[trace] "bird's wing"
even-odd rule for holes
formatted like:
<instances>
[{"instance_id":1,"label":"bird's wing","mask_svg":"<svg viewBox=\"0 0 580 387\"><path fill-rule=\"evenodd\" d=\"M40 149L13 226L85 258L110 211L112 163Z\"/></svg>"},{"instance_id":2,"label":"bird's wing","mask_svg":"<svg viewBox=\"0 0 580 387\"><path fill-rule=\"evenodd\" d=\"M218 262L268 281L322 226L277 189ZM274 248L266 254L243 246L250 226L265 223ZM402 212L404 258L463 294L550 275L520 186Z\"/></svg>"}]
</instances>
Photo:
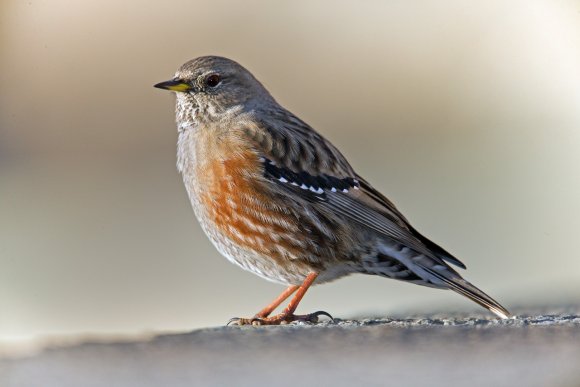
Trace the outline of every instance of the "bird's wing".
<instances>
[{"instance_id":1,"label":"bird's wing","mask_svg":"<svg viewBox=\"0 0 580 387\"><path fill-rule=\"evenodd\" d=\"M414 228L398 210L391 201L374 188L368 182L358 175L357 178L361 186L362 191L365 192L366 197L372 198L373 201L380 204L383 208L387 208L391 212L393 217L400 219L404 223L415 238L416 238L429 249L444 260L466 270L466 266L459 260L444 249L421 234Z\"/></svg>"},{"instance_id":2,"label":"bird's wing","mask_svg":"<svg viewBox=\"0 0 580 387\"><path fill-rule=\"evenodd\" d=\"M282 191L287 193L290 200L300 199L312 205L332 212L380 234L394 242L407 247L434 260L438 264L447 266L444 260L465 269L465 265L446 251L417 232L391 202L356 173L342 154L328 141L306 124L294 116L288 116L286 111L284 119L273 124L261 122L257 137L262 156L261 160L264 164L264 175Z\"/></svg>"}]
</instances>

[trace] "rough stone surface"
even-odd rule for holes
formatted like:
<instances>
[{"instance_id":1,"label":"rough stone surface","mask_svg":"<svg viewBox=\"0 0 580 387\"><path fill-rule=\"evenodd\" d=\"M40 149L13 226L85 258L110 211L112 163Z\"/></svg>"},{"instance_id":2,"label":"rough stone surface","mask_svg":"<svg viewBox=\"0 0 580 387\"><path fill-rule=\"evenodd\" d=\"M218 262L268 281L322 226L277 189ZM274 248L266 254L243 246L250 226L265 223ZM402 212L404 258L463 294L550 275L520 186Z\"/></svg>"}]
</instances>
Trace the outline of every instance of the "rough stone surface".
<instances>
[{"instance_id":1,"label":"rough stone surface","mask_svg":"<svg viewBox=\"0 0 580 387\"><path fill-rule=\"evenodd\" d=\"M60 386L140 386L270 385L274 386L319 385L350 386L358 385L427 386L579 386L580 379L580 307L520 314L511 320L490 319L488 315L446 317L434 315L428 317L388 318L325 321L317 324L299 323L276 327L223 327L203 329L187 333L156 336L150 340L119 343L88 342L65 347L52 347L32 357L0 360L0 386Z\"/></svg>"}]
</instances>

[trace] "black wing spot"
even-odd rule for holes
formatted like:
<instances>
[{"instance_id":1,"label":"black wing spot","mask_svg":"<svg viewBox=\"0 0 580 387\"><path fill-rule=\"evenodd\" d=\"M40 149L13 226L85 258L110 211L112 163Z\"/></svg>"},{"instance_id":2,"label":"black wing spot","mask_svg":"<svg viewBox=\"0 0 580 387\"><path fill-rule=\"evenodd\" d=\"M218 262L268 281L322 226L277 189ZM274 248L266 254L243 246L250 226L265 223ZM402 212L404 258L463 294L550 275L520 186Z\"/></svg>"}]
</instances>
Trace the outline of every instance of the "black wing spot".
<instances>
[{"instance_id":1,"label":"black wing spot","mask_svg":"<svg viewBox=\"0 0 580 387\"><path fill-rule=\"evenodd\" d=\"M261 157L259 160L265 164L265 176L279 181L283 183L294 185L317 194L321 194L325 191L338 192L347 192L351 189L359 189L359 182L354 178L349 177L343 178L339 178L325 174L317 175L312 175L304 171L297 173L289 169L279 166L269 159Z\"/></svg>"}]
</instances>

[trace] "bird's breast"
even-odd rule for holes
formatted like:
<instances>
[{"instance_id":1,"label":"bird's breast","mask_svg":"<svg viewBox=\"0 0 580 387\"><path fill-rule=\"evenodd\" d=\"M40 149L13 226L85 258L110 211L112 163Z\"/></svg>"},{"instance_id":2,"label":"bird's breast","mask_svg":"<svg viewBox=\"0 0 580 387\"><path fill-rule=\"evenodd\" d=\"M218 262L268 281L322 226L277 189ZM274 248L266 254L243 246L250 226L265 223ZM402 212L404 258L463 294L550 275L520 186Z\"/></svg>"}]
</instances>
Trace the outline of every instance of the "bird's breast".
<instances>
[{"instance_id":1,"label":"bird's breast","mask_svg":"<svg viewBox=\"0 0 580 387\"><path fill-rule=\"evenodd\" d=\"M295 236L299 230L294 217L269 194L267 185L271 184L263 179L263 166L255 154L237 154L236 157L210 162L202 174L208 177L208 185L200 194L200 202L208 219L222 236L241 248L267 255L275 260L282 260L286 258L296 258L300 253L299 248L301 244Z\"/></svg>"},{"instance_id":2,"label":"bird's breast","mask_svg":"<svg viewBox=\"0 0 580 387\"><path fill-rule=\"evenodd\" d=\"M301 235L299 221L289 208L288 203L283 203L271 193L270 182L264 178L264 164L252 148L243 143L237 143L235 138L212 142L200 136L188 139L184 136L180 141L181 165L180 169L193 207L200 224L210 239L222 254L232 261L267 278L283 275L275 272L282 270L290 260L297 266L308 249L308 243ZM301 276L300 270L296 270L296 275Z\"/></svg>"}]
</instances>

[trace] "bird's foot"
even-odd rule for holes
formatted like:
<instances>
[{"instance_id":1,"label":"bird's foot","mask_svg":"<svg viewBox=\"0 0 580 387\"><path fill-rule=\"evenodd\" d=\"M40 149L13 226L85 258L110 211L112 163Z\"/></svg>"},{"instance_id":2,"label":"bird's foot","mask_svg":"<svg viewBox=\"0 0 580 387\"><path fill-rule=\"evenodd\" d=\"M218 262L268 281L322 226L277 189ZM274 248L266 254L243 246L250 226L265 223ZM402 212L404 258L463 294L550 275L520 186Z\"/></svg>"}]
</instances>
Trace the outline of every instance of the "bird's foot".
<instances>
[{"instance_id":1,"label":"bird's foot","mask_svg":"<svg viewBox=\"0 0 580 387\"><path fill-rule=\"evenodd\" d=\"M256 326L267 325L284 325L296 321L312 323L317 323L319 320L318 316L325 316L334 321L333 317L328 313L324 311L319 311L305 315L295 315L291 313L282 313L269 317L254 316L253 318L237 318L237 317L230 319L227 325L236 325L240 326L245 325L252 325Z\"/></svg>"}]
</instances>

